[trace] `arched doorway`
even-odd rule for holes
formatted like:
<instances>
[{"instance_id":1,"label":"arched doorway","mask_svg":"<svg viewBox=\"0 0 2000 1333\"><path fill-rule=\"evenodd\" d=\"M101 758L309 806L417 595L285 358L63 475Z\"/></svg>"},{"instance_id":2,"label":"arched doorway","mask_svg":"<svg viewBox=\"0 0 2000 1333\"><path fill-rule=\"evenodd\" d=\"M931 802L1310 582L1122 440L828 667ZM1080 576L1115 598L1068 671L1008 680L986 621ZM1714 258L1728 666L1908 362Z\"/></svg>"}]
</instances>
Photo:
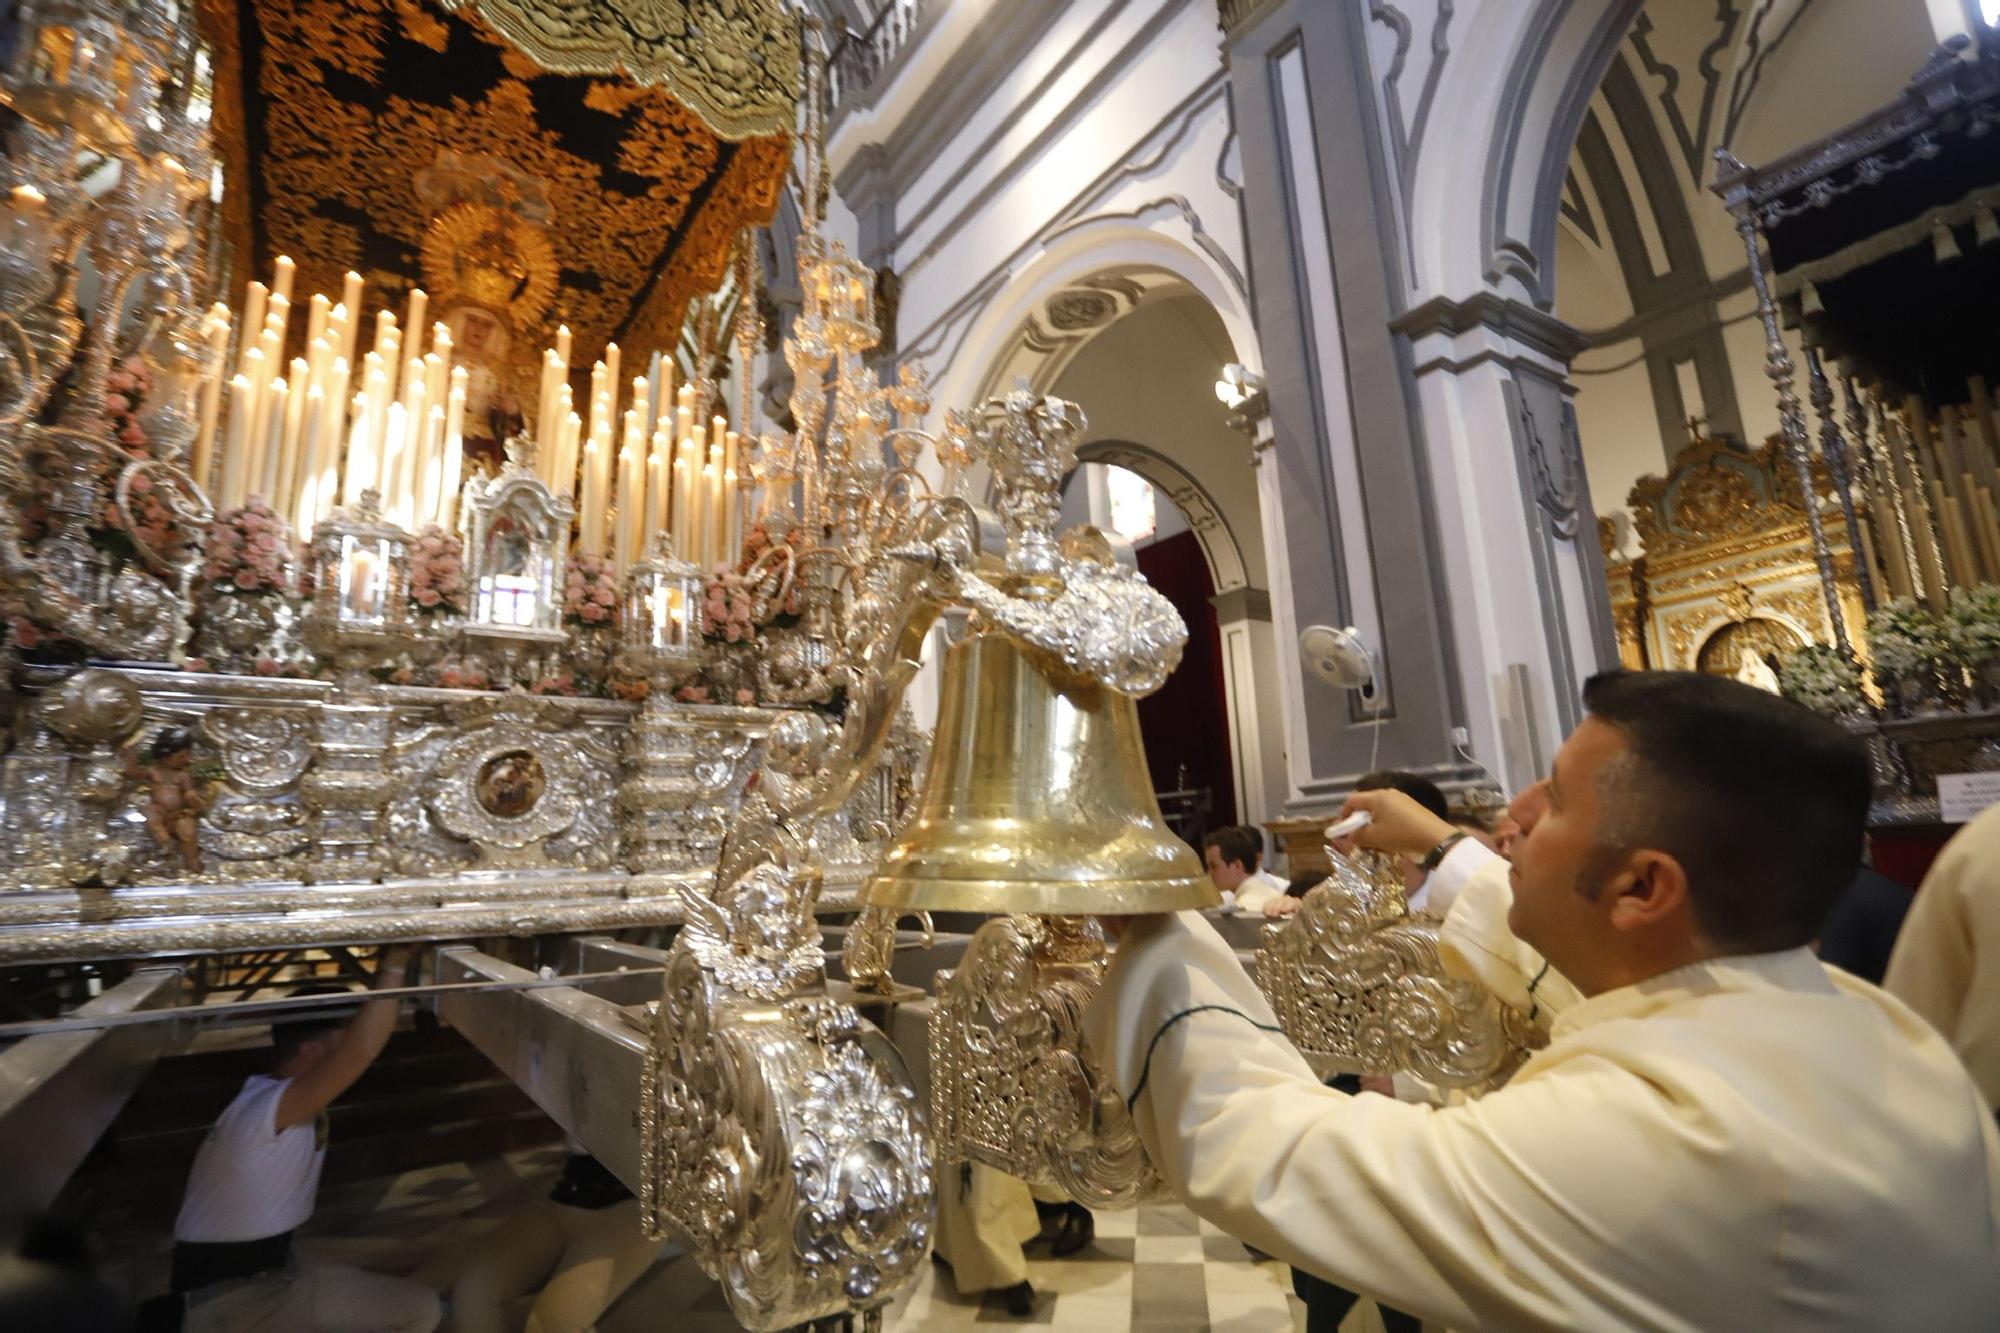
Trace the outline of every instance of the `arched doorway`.
<instances>
[{"instance_id":1,"label":"arched doorway","mask_svg":"<svg viewBox=\"0 0 2000 1333\"><path fill-rule=\"evenodd\" d=\"M1198 844L1206 830L1238 822L1239 799L1228 675L1216 610L1217 570L1235 571L1234 582L1241 586L1240 561L1230 538L1184 473L1156 453L1138 446L1113 444L1092 446L1064 483L1063 525L1089 522L1132 543L1140 573L1177 608L1188 627L1188 642L1179 665L1159 690L1139 701L1138 709L1152 783L1168 819L1190 842Z\"/></svg>"}]
</instances>

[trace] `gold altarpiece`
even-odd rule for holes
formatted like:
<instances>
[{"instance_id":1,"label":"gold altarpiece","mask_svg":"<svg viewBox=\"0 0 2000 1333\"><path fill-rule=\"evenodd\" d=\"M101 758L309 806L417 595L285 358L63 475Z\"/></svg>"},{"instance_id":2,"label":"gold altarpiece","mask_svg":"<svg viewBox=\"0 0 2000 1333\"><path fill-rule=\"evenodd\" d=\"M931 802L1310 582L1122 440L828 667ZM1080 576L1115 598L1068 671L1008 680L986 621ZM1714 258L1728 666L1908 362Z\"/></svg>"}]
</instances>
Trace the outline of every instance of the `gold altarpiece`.
<instances>
[{"instance_id":1,"label":"gold altarpiece","mask_svg":"<svg viewBox=\"0 0 2000 1333\"><path fill-rule=\"evenodd\" d=\"M1776 662L1794 648L1835 641L1817 573L1806 514L1787 460L1776 447L1750 448L1725 440L1697 437L1679 451L1665 476L1643 476L1628 495L1628 505L1644 554L1627 560L1616 556L1610 519L1598 522L1621 661L1629 669L1698 670L1776 688ZM1844 615L1852 631L1863 624L1864 610L1855 581L1853 555L1840 524L1826 528Z\"/></svg>"}]
</instances>

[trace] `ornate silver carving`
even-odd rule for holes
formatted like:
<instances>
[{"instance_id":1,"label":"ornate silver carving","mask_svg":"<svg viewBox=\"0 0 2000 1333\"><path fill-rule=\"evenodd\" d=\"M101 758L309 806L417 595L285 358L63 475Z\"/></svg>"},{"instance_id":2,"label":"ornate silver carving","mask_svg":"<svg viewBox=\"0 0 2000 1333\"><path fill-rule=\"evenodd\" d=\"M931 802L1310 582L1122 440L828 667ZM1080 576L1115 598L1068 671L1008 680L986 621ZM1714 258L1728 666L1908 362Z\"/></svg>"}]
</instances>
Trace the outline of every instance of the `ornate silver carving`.
<instances>
[{"instance_id":1,"label":"ornate silver carving","mask_svg":"<svg viewBox=\"0 0 2000 1333\"><path fill-rule=\"evenodd\" d=\"M932 1161L920 1114L891 1047L849 1007L826 998L818 935L795 909L812 892L781 855L743 875L715 904L684 890L688 920L673 949L642 1080L642 1206L648 1232L678 1234L724 1290L735 1318L752 1330L784 1329L843 1309L877 1307L913 1275L928 1249L935 1208Z\"/></svg>"},{"instance_id":2,"label":"ornate silver carving","mask_svg":"<svg viewBox=\"0 0 2000 1333\"><path fill-rule=\"evenodd\" d=\"M1101 930L1094 919L1015 916L988 920L976 933L959 968L940 973L930 1029L931 1117L940 1162L977 1161L1095 1208L1129 1206L1156 1193L1161 1186L1116 1086L1081 1043L1080 1017L1096 993L1107 961Z\"/></svg>"},{"instance_id":3,"label":"ornate silver carving","mask_svg":"<svg viewBox=\"0 0 2000 1333\"><path fill-rule=\"evenodd\" d=\"M1479 984L1447 975L1438 952L1439 919L1405 912L1399 885L1373 883L1337 853L1330 853L1334 873L1307 894L1299 911L1287 923L1267 927L1256 958L1255 976L1289 1040L1321 1075L1343 1072L1382 1075L1406 1072L1437 1086L1479 1092L1502 1084L1544 1038Z\"/></svg>"},{"instance_id":4,"label":"ornate silver carving","mask_svg":"<svg viewBox=\"0 0 2000 1333\"><path fill-rule=\"evenodd\" d=\"M563 701L511 694L445 705L445 732L426 726L390 747L390 764L397 776L389 802L388 858L391 868L419 873L459 863L480 869L609 868L615 857L616 742L608 733L588 725Z\"/></svg>"}]
</instances>

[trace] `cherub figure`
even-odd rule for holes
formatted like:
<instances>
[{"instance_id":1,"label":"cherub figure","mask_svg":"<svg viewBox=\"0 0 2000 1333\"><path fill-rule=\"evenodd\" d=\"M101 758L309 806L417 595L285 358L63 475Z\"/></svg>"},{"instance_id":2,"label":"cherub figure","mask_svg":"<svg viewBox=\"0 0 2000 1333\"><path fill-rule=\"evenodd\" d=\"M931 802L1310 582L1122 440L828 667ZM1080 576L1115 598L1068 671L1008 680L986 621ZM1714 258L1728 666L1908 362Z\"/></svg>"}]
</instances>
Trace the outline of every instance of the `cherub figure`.
<instances>
[{"instance_id":1,"label":"cherub figure","mask_svg":"<svg viewBox=\"0 0 2000 1333\"><path fill-rule=\"evenodd\" d=\"M126 776L133 782L146 784L148 794L143 808L150 835L163 853L177 855L185 871L200 873L203 862L198 837L200 819L209 804L192 769L195 738L186 728L170 728L160 733L141 757L136 748L125 753Z\"/></svg>"}]
</instances>

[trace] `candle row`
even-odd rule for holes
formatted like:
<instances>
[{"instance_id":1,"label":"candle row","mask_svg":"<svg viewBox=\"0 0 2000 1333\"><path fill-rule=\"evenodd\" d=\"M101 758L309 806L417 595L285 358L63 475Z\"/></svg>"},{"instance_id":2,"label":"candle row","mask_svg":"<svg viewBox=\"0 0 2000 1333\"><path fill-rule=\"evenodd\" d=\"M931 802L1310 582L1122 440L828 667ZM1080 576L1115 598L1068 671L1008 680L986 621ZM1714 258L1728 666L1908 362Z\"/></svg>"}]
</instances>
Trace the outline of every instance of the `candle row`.
<instances>
[{"instance_id":1,"label":"candle row","mask_svg":"<svg viewBox=\"0 0 2000 1333\"><path fill-rule=\"evenodd\" d=\"M280 257L271 283L249 283L239 322L219 303L203 324L211 354L191 468L224 510L261 495L303 538L335 506L353 507L368 489L377 491L385 517L413 532L429 523L455 528L462 478L467 369L452 366L452 338L446 324L431 325L425 347L426 293L414 290L402 319L386 308L376 314L372 344L360 351L361 277L349 272L338 303L318 293L310 299L304 356L282 361L290 326L293 260ZM571 332L565 325L544 357L535 424L535 473L554 494L577 500L579 550L611 559L621 571L652 551L661 532L672 532L678 554L709 568L734 562L743 540L750 477L739 434L719 415L703 423L695 385L674 386L673 363L654 352L646 375L631 378L628 398L620 391L621 352L613 343L592 368L586 418L575 410L570 376ZM227 356L233 328L239 333L233 371Z\"/></svg>"},{"instance_id":2,"label":"candle row","mask_svg":"<svg viewBox=\"0 0 2000 1333\"><path fill-rule=\"evenodd\" d=\"M1863 498L1870 522L1863 534L1865 558L1882 573L1892 596L1915 597L1941 607L1950 588L2000 582L2000 421L1984 378L1972 377L1966 406L1944 406L1934 413L1915 394L1905 399L1899 423L1877 411L1882 428L1875 478Z\"/></svg>"},{"instance_id":3,"label":"candle row","mask_svg":"<svg viewBox=\"0 0 2000 1333\"><path fill-rule=\"evenodd\" d=\"M720 415L707 423L697 422L696 387L686 383L674 389L672 364L655 352L646 375L631 378L629 405L619 411L620 349L612 343L592 370L587 432L572 412L566 418L575 428L557 425L556 484L567 487L579 438L581 482L578 548L587 555L608 556L621 571L652 551L662 531L671 533L678 554L708 569L735 561L743 540L748 471L739 455L740 438ZM560 345L545 364L544 393L549 392L549 375L564 369ZM562 398L555 412L542 414L544 422L562 417Z\"/></svg>"},{"instance_id":4,"label":"candle row","mask_svg":"<svg viewBox=\"0 0 2000 1333\"><path fill-rule=\"evenodd\" d=\"M386 516L412 529L431 522L452 526L461 479L466 370L451 366L452 340L446 325L432 325L428 351L422 346L427 297L420 289L411 293L404 327L387 309L378 314L373 345L359 360L359 384L353 383L363 279L349 272L338 303L317 292L308 303L304 356L282 359L290 329L295 264L280 256L271 283L251 282L245 291L233 373L229 372L230 310L218 303L203 323L211 365L200 395L200 416L190 472L214 494L219 509L234 509L258 494L303 537L336 504L353 505L365 489L379 492ZM215 442L226 414L219 458Z\"/></svg>"}]
</instances>

